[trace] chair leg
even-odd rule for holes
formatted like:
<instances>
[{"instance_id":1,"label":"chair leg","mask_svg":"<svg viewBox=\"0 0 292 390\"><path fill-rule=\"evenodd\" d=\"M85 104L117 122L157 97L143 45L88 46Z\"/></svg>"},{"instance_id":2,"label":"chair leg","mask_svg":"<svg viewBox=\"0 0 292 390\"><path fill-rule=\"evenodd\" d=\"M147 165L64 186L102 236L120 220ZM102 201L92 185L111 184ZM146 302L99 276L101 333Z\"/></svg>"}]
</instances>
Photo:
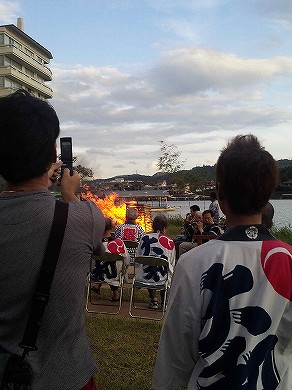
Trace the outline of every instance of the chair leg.
<instances>
[{"instance_id":1,"label":"chair leg","mask_svg":"<svg viewBox=\"0 0 292 390\"><path fill-rule=\"evenodd\" d=\"M139 315L134 313L133 309L140 310L147 310L151 312L151 313L155 312L153 310L147 307L139 307L135 306L135 293L134 288L135 290L135 284L133 280L133 282L131 290L131 293L129 307L129 315L133 318L145 319L152 320L157 320L159 321L163 319L165 313L166 305L166 300L165 298L162 307L162 315L158 317L156 316L147 316Z\"/></svg>"},{"instance_id":2,"label":"chair leg","mask_svg":"<svg viewBox=\"0 0 292 390\"><path fill-rule=\"evenodd\" d=\"M89 281L87 289L86 306L86 310L88 313L97 314L102 314L117 315L120 311L122 306L123 288L124 277L122 276L121 275L120 282L120 295L118 303L117 310L116 311L104 310L98 310L97 306L108 306L112 307L114 305L110 304L104 304L92 303L91 294L91 285L90 281ZM89 305L96 307L94 309Z\"/></svg>"}]
</instances>

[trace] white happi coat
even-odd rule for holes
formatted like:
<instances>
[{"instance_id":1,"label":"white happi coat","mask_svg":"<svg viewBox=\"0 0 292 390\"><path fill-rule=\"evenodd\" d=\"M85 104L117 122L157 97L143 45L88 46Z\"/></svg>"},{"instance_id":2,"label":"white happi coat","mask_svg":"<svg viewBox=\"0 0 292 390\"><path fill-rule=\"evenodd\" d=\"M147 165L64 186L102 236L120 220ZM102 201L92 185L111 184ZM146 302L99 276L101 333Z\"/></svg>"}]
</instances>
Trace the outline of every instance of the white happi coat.
<instances>
[{"instance_id":1,"label":"white happi coat","mask_svg":"<svg viewBox=\"0 0 292 390\"><path fill-rule=\"evenodd\" d=\"M159 233L150 233L144 235L140 241L136 252L136 256L149 256L160 257L168 261L168 273L165 269L165 267L157 267L144 265L140 265L136 271L136 281L149 284L152 286L160 285L168 279L170 283L172 276L175 263L175 249L173 240L163 234Z\"/></svg>"},{"instance_id":2,"label":"white happi coat","mask_svg":"<svg viewBox=\"0 0 292 390\"><path fill-rule=\"evenodd\" d=\"M153 378L153 390L169 390L184 386L189 390L199 389L214 390L292 390L292 247L274 238L263 225L233 227L217 239L197 247L184 254L177 263L172 283L164 325L162 331Z\"/></svg>"}]
</instances>

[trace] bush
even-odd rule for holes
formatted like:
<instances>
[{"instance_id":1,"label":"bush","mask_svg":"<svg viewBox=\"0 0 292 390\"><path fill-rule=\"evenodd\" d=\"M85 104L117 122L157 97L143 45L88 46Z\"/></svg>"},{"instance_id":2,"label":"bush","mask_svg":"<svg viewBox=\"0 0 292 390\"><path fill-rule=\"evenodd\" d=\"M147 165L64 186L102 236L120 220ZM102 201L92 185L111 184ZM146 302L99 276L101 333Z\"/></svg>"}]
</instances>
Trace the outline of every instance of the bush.
<instances>
[{"instance_id":1,"label":"bush","mask_svg":"<svg viewBox=\"0 0 292 390\"><path fill-rule=\"evenodd\" d=\"M278 239L291 245L292 245L292 229L290 225L289 226L281 227L273 227L271 230L272 234Z\"/></svg>"}]
</instances>

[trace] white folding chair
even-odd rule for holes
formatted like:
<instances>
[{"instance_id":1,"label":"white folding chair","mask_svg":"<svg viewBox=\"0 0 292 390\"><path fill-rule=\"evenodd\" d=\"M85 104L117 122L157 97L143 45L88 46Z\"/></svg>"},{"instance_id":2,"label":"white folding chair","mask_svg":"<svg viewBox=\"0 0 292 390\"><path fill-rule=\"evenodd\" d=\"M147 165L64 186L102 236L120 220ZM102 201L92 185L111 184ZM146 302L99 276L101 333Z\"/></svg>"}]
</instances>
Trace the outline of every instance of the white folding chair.
<instances>
[{"instance_id":1,"label":"white folding chair","mask_svg":"<svg viewBox=\"0 0 292 390\"><path fill-rule=\"evenodd\" d=\"M134 318L149 319L155 320L159 320L163 319L166 310L167 292L169 286L169 282L167 274L165 280L160 283L154 284L148 283L145 281L140 281L136 279L136 272L135 273L132 283L130 299L129 310L129 315ZM139 307L135 301L135 292L137 292L137 289L147 289L164 290L165 292L162 308L160 316L154 316L154 310L149 308L148 309L148 304L143 306L140 303ZM140 264L155 267L166 267L166 271L168 272L168 267L169 265L167 260L162 258L151 256L136 256L135 261L136 265ZM146 310L152 314L148 316L137 314L142 310ZM136 271L136 266L134 270ZM136 313L135 315L134 310Z\"/></svg>"},{"instance_id":2,"label":"white folding chair","mask_svg":"<svg viewBox=\"0 0 292 390\"><path fill-rule=\"evenodd\" d=\"M95 265L96 261L112 263L119 261L123 261L123 256L116 254L106 252L102 254L98 255L93 254L91 257L89 279L87 287L86 308L87 313L112 314L114 315L119 313L121 309L123 291L124 273L122 272L119 276L120 294L119 301L118 299L117 304L104 302L102 299L96 300L98 299L93 299L92 292L92 287L97 283L108 284L104 281L96 281L92 280L91 274ZM113 311L109 310L103 310L104 305L113 308L117 309Z\"/></svg>"}]
</instances>

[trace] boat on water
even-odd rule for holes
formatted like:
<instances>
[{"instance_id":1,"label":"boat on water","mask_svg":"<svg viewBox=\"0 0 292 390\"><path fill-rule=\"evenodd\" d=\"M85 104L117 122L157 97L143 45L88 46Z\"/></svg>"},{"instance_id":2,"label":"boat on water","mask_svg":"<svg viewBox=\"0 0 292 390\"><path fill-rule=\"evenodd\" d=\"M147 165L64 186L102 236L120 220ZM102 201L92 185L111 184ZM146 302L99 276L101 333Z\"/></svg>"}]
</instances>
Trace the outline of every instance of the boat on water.
<instances>
[{"instance_id":1,"label":"boat on water","mask_svg":"<svg viewBox=\"0 0 292 390\"><path fill-rule=\"evenodd\" d=\"M156 213L163 212L167 212L176 211L177 209L176 207L168 206L164 207L151 207L151 212L158 212Z\"/></svg>"},{"instance_id":2,"label":"boat on water","mask_svg":"<svg viewBox=\"0 0 292 390\"><path fill-rule=\"evenodd\" d=\"M168 200L172 199L167 191L159 190L139 191L116 191L117 195L122 199L127 202L136 201L138 205L142 204L150 206L150 210L154 213L165 212L176 211L176 207L168 205Z\"/></svg>"}]
</instances>

